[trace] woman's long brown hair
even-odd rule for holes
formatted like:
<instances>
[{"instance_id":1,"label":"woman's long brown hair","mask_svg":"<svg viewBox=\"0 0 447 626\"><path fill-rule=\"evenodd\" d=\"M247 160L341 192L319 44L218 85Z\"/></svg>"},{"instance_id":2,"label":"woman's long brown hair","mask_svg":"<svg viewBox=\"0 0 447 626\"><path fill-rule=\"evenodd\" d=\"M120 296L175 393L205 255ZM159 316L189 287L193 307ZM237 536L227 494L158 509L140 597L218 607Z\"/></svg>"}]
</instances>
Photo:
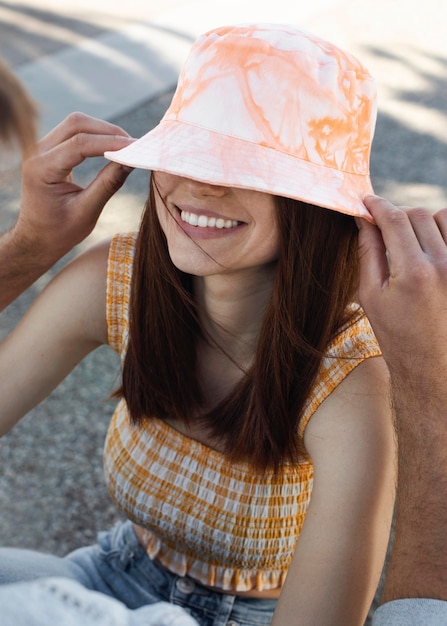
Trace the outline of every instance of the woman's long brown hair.
<instances>
[{"instance_id":1,"label":"woman's long brown hair","mask_svg":"<svg viewBox=\"0 0 447 626\"><path fill-rule=\"evenodd\" d=\"M264 317L253 365L227 397L212 410L200 418L212 436L223 442L226 452L233 461L246 461L259 470L277 470L283 463L295 461L302 450L296 433L303 410L327 347L342 325L349 321L348 306L354 298L358 284L357 229L353 218L334 211L279 197L277 197L277 216L280 238L276 276L272 296ZM201 326L194 298L192 277L178 270L171 261L164 236L155 211L154 187L152 183L138 238L131 287L129 344L124 363L122 389L116 394L125 397L132 422L137 425L151 416L186 421L191 414L200 411L201 394L196 365L196 346L199 338L208 340Z\"/></svg>"}]
</instances>

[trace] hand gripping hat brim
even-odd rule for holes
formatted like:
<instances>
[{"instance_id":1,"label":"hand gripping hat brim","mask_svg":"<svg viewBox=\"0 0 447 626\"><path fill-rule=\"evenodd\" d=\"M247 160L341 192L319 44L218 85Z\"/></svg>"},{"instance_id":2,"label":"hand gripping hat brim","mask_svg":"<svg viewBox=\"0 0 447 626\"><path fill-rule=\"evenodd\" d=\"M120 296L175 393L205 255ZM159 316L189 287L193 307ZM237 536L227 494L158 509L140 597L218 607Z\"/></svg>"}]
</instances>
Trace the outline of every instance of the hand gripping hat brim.
<instances>
[{"instance_id":1,"label":"hand gripping hat brim","mask_svg":"<svg viewBox=\"0 0 447 626\"><path fill-rule=\"evenodd\" d=\"M160 123L143 137L121 150L104 154L108 159L133 167L166 172L213 184L250 189L300 200L355 216L371 218L362 199L373 192L369 174L369 160L376 118L376 90L374 81L366 69L356 58L324 40L289 26L257 25L241 25L218 28L203 35L195 42L181 72L177 88L170 106Z\"/></svg>"}]
</instances>

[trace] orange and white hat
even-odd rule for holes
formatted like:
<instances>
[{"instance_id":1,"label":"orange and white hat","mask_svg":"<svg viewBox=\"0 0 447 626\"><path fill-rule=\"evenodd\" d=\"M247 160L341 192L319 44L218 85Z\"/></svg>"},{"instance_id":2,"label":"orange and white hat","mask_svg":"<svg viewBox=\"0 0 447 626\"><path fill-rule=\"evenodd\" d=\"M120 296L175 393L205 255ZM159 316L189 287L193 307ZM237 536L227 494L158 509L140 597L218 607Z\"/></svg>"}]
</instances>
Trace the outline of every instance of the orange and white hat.
<instances>
[{"instance_id":1,"label":"orange and white hat","mask_svg":"<svg viewBox=\"0 0 447 626\"><path fill-rule=\"evenodd\" d=\"M369 160L376 118L376 90L374 80L366 69L356 58L318 37L290 26L263 24L226 26L207 32L196 40L183 67L173 99L161 122L143 137L119 151L104 153L107 158L132 167L165 172L213 184L256 190L300 200L355 216L372 218L361 200L373 192L369 174Z\"/></svg>"}]
</instances>

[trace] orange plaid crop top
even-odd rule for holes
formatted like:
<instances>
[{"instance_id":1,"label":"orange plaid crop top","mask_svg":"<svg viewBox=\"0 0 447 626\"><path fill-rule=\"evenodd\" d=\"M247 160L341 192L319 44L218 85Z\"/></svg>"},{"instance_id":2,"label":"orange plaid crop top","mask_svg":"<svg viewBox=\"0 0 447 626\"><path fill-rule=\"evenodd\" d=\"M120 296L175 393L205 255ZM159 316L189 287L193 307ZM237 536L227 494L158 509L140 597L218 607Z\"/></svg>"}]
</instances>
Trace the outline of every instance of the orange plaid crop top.
<instances>
[{"instance_id":1,"label":"orange plaid crop top","mask_svg":"<svg viewBox=\"0 0 447 626\"><path fill-rule=\"evenodd\" d=\"M303 524L312 489L313 469L308 457L285 468L280 476L256 473L245 463L230 463L224 455L182 434L157 418L149 420L137 428L130 426L126 403L121 399L114 413L107 435L104 456L105 480L111 496L119 508L133 521L144 528L148 555L181 577L187 574L203 584L235 592L274 589L282 586ZM358 363L367 358L380 355L379 347L368 322L364 316L340 333L330 348L331 358L324 358L311 396L306 405L299 436L303 436L305 426L317 408ZM128 333L128 308L131 276L136 234L122 234L113 239L109 253L107 304L109 344L124 359Z\"/></svg>"}]
</instances>

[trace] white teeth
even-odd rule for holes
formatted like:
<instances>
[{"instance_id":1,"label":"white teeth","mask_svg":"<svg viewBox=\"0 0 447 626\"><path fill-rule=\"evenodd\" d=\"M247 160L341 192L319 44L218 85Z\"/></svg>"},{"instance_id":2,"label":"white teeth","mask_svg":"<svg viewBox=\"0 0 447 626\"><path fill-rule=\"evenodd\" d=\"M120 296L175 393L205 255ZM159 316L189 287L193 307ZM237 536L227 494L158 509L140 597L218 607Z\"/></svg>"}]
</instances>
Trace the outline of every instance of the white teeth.
<instances>
[{"instance_id":1,"label":"white teeth","mask_svg":"<svg viewBox=\"0 0 447 626\"><path fill-rule=\"evenodd\" d=\"M224 228L227 229L234 227L238 225L238 221L236 220L227 219L211 217L207 217L206 215L199 215L189 212L185 211L181 211L181 217L182 221L194 226L202 227L206 227L222 229Z\"/></svg>"}]
</instances>

